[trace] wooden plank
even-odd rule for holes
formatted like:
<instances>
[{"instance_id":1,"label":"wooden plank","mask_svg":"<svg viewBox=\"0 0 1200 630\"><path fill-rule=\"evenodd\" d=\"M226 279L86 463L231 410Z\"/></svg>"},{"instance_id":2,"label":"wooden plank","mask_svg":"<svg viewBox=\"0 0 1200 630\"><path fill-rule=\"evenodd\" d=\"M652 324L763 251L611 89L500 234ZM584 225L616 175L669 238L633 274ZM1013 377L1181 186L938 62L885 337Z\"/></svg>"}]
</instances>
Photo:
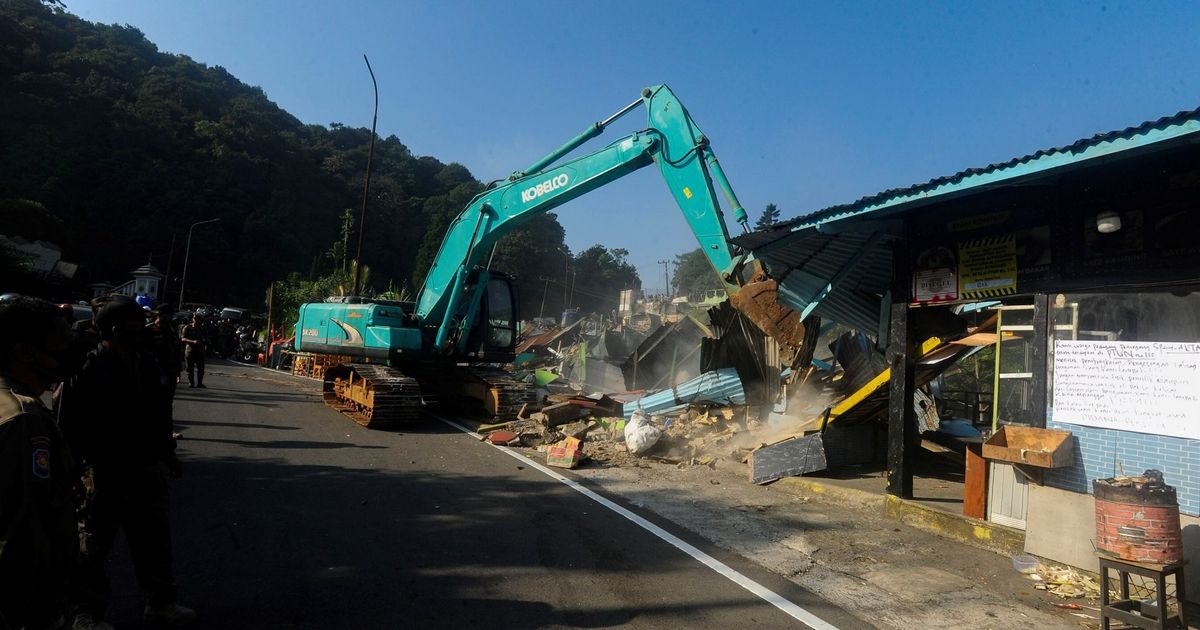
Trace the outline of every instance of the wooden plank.
<instances>
[{"instance_id":1,"label":"wooden plank","mask_svg":"<svg viewBox=\"0 0 1200 630\"><path fill-rule=\"evenodd\" d=\"M982 444L967 444L963 498L963 514L969 517L984 520L986 516L987 462L982 455Z\"/></svg>"},{"instance_id":2,"label":"wooden plank","mask_svg":"<svg viewBox=\"0 0 1200 630\"><path fill-rule=\"evenodd\" d=\"M912 330L908 325L909 304L892 304L891 311L888 356L889 373L896 378L889 379L888 445L888 494L902 498L913 498L914 451L916 432L913 398L917 349Z\"/></svg>"}]
</instances>

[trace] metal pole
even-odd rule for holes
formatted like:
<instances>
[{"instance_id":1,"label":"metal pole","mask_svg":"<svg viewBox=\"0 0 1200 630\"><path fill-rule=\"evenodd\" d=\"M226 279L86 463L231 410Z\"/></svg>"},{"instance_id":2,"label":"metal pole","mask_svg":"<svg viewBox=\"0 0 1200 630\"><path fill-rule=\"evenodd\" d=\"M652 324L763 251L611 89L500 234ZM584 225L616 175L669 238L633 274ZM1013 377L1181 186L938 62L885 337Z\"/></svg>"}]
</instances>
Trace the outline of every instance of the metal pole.
<instances>
[{"instance_id":1,"label":"metal pole","mask_svg":"<svg viewBox=\"0 0 1200 630\"><path fill-rule=\"evenodd\" d=\"M374 109L365 181L359 231L354 273L351 295L358 296L362 264L362 247L365 230L365 222L371 176L371 167L373 159L373 149L375 142L378 102L378 92L376 80L366 55L364 54L364 59L371 77L374 89Z\"/></svg>"},{"instance_id":2,"label":"metal pole","mask_svg":"<svg viewBox=\"0 0 1200 630\"><path fill-rule=\"evenodd\" d=\"M190 245L193 231L195 227L202 225L220 221L220 218L201 221L194 223L189 227L187 245L185 249L185 259L183 265L183 270L181 280L180 294L178 303L177 310L182 310L182 306L184 299L184 292L186 284L186 278L190 253Z\"/></svg>"},{"instance_id":3,"label":"metal pole","mask_svg":"<svg viewBox=\"0 0 1200 630\"><path fill-rule=\"evenodd\" d=\"M544 314L544 309L545 301L548 290L549 277L545 277L545 282L542 300L541 301L541 305L539 309L539 313L538 317L542 318Z\"/></svg>"},{"instance_id":4,"label":"metal pole","mask_svg":"<svg viewBox=\"0 0 1200 630\"><path fill-rule=\"evenodd\" d=\"M669 260L660 260L659 263L664 265L664 275L665 281L664 290L664 294L667 298L671 298L671 288L670 281Z\"/></svg>"}]
</instances>

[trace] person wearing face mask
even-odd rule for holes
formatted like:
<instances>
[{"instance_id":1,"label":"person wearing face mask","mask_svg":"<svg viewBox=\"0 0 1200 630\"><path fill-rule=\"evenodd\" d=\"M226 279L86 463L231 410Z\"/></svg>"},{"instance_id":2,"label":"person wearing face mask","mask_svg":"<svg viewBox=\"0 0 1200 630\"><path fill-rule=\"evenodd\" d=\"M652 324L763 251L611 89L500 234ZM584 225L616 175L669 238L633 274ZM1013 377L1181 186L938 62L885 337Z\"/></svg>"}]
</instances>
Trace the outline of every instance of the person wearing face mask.
<instances>
[{"instance_id":1,"label":"person wearing face mask","mask_svg":"<svg viewBox=\"0 0 1200 630\"><path fill-rule=\"evenodd\" d=\"M70 340L69 324L54 304L33 298L19 297L0 302L0 585L0 628L63 628L68 600L68 581L73 571L78 545L72 490L74 464L51 412L39 400L59 379Z\"/></svg>"},{"instance_id":2,"label":"person wearing face mask","mask_svg":"<svg viewBox=\"0 0 1200 630\"><path fill-rule=\"evenodd\" d=\"M178 477L182 468L175 454L170 415L162 404L161 371L149 347L143 308L127 298L115 298L96 310L94 320L102 342L89 354L80 371L63 384L58 412L59 426L85 471L83 484L88 491L81 517L80 560L72 594L77 607L74 629L112 628L103 619L112 594L104 566L119 530L124 529L138 581L148 600L144 615L147 623L183 626L195 619L195 612L176 603L168 513L169 477Z\"/></svg>"}]
</instances>

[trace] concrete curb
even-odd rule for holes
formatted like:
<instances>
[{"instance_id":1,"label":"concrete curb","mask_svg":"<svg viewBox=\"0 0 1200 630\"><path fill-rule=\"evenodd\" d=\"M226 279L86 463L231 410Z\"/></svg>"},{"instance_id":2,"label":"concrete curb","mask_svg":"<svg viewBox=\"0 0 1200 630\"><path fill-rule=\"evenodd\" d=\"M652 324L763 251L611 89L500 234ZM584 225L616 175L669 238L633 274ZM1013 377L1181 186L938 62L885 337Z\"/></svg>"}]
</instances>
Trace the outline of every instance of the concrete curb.
<instances>
[{"instance_id":1,"label":"concrete curb","mask_svg":"<svg viewBox=\"0 0 1200 630\"><path fill-rule=\"evenodd\" d=\"M813 478L795 477L785 477L780 479L778 483L812 495L825 497L838 503L859 507L872 508L882 506L883 496L875 493L823 483Z\"/></svg>"},{"instance_id":2,"label":"concrete curb","mask_svg":"<svg viewBox=\"0 0 1200 630\"><path fill-rule=\"evenodd\" d=\"M823 483L816 479L799 477L786 477L777 482L801 492L855 507L881 509L886 516L922 530L1008 556L1024 553L1024 532L1013 528L933 509L915 502L884 494L880 494Z\"/></svg>"},{"instance_id":3,"label":"concrete curb","mask_svg":"<svg viewBox=\"0 0 1200 630\"><path fill-rule=\"evenodd\" d=\"M1025 535L1023 531L1008 527L959 515L950 514L890 495L886 495L885 513L889 517L930 532L1008 556L1024 553Z\"/></svg>"}]
</instances>

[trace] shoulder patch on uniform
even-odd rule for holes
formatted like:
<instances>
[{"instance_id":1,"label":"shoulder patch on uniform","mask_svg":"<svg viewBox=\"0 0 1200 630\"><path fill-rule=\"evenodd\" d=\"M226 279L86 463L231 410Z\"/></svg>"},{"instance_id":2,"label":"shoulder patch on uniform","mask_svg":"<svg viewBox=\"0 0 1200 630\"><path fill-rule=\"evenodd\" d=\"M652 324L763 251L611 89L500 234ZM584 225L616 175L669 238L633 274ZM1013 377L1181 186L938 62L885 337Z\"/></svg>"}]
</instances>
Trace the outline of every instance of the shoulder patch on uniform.
<instances>
[{"instance_id":1,"label":"shoulder patch on uniform","mask_svg":"<svg viewBox=\"0 0 1200 630\"><path fill-rule=\"evenodd\" d=\"M51 473L50 458L50 453L49 449L41 448L33 450L32 459L33 476L44 479L48 479Z\"/></svg>"}]
</instances>

